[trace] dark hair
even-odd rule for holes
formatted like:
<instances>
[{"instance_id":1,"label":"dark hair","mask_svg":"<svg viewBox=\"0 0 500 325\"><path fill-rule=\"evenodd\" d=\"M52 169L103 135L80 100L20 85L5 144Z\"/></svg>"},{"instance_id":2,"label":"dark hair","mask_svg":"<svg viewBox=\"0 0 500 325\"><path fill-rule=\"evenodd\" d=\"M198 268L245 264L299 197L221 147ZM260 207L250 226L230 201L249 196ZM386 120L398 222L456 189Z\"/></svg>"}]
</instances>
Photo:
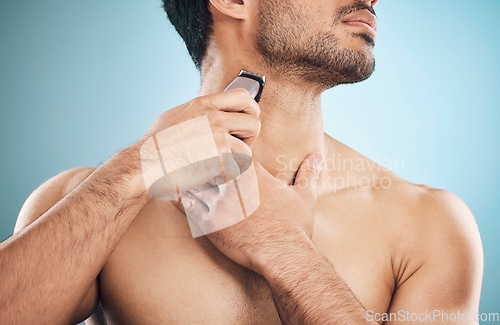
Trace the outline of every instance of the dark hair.
<instances>
[{"instance_id":1,"label":"dark hair","mask_svg":"<svg viewBox=\"0 0 500 325\"><path fill-rule=\"evenodd\" d=\"M212 16L208 8L208 0L162 0L164 10L166 11L168 18L179 34L183 39L186 45L188 51L196 67L200 70L202 61L207 51L208 40L212 31L211 27L213 23Z\"/></svg>"}]
</instances>

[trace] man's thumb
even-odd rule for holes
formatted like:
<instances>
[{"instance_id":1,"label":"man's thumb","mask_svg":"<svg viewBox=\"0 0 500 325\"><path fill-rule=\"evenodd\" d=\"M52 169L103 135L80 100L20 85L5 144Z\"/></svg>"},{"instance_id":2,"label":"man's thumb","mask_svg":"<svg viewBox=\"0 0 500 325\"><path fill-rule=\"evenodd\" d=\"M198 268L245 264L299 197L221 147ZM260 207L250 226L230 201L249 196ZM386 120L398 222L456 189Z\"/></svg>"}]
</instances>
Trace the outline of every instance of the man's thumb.
<instances>
[{"instance_id":1,"label":"man's thumb","mask_svg":"<svg viewBox=\"0 0 500 325\"><path fill-rule=\"evenodd\" d=\"M324 162L324 156L320 153L313 153L306 157L301 164L297 173L294 184L295 188L299 189L306 195L315 199L316 199L316 186L322 166Z\"/></svg>"}]
</instances>

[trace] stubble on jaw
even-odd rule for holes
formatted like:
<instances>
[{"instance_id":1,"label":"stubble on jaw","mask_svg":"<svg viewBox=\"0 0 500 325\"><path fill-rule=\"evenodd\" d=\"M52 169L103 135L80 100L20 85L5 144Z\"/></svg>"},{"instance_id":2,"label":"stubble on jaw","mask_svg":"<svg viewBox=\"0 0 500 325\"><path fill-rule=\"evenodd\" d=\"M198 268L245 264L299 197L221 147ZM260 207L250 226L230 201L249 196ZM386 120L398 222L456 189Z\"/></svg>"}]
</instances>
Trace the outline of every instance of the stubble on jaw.
<instances>
[{"instance_id":1,"label":"stubble on jaw","mask_svg":"<svg viewBox=\"0 0 500 325\"><path fill-rule=\"evenodd\" d=\"M356 83L367 79L373 73L375 66L375 61L371 52L374 44L373 38L369 35L364 33L351 34L350 36L362 38L366 43L362 50L355 50L341 46L338 38L333 32L315 32L314 20L307 17L307 8L303 6L298 6L289 0L266 0L259 2L259 23L257 35L257 49L267 67L278 74L298 77L308 82L316 83L327 89L340 84ZM365 3L356 2L348 6L341 7L332 18L332 25L336 24L344 15L367 7Z\"/></svg>"}]
</instances>

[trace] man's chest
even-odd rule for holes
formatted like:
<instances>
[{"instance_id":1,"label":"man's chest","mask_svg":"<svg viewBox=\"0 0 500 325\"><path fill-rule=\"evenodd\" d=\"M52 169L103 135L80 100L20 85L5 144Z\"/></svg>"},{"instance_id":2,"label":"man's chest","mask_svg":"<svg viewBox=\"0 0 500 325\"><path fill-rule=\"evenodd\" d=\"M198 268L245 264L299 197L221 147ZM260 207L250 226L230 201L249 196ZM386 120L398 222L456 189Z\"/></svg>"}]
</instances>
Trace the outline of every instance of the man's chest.
<instances>
[{"instance_id":1,"label":"man's chest","mask_svg":"<svg viewBox=\"0 0 500 325\"><path fill-rule=\"evenodd\" d=\"M280 324L269 286L260 276L232 262L223 255L204 237L192 239L184 216L165 202L157 202L144 209L134 222L111 256L100 276L100 292L104 307L111 320L117 323L146 324L165 323L192 324L196 323L211 324ZM386 312L393 291L387 285L387 269L376 250L384 249L375 245L366 245L348 225L332 227L328 219L318 216L313 239L319 248L367 309L382 312Z\"/></svg>"}]
</instances>

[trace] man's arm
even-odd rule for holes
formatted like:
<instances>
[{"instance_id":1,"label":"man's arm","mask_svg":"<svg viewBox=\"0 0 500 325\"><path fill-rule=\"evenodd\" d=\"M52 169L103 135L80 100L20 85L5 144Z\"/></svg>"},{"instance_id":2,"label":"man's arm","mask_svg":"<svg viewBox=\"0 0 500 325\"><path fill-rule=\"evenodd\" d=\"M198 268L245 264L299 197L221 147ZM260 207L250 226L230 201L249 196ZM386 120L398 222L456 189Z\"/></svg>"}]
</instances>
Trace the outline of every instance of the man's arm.
<instances>
[{"instance_id":1,"label":"man's arm","mask_svg":"<svg viewBox=\"0 0 500 325\"><path fill-rule=\"evenodd\" d=\"M16 227L16 233L0 244L0 289L0 324L66 324L76 320L78 308L85 302L85 296L93 294L95 280L110 253L131 222L147 201L147 195L141 185L140 166L134 166L132 162L139 162L138 152L129 148L121 151L88 177L77 187L51 208L40 193L34 195L23 209ZM62 185L53 184L45 188L50 196L63 192ZM45 213L41 212L45 207L50 208ZM43 213L38 219L37 212Z\"/></svg>"},{"instance_id":2,"label":"man's arm","mask_svg":"<svg viewBox=\"0 0 500 325\"><path fill-rule=\"evenodd\" d=\"M478 229L473 216L468 208L461 199L451 193L441 190L431 190L422 201L425 208L421 215L420 229L416 230L419 239L415 246L415 257L422 262L399 275L389 313L393 313L393 318L385 324L478 324L473 315L478 312L483 268L483 258L482 247Z\"/></svg>"},{"instance_id":3,"label":"man's arm","mask_svg":"<svg viewBox=\"0 0 500 325\"><path fill-rule=\"evenodd\" d=\"M37 193L23 210L15 234L0 244L0 324L66 324L78 318L84 317L88 299L96 296L95 280L110 254L133 220L149 199L146 191L141 163L142 144L159 132L174 125L202 116L207 116L212 134L216 142L218 152L247 152L260 130L259 114L261 109L246 89L234 89L218 94L199 97L164 113L157 119L140 141L119 152L89 176L77 187L53 206L44 200L44 196ZM62 192L59 186L47 186L48 191Z\"/></svg>"},{"instance_id":4,"label":"man's arm","mask_svg":"<svg viewBox=\"0 0 500 325\"><path fill-rule=\"evenodd\" d=\"M344 324L348 325L361 324L378 324L367 320L365 308L333 268L317 249L310 239L304 233L304 236L297 236L293 242L293 246L284 245L282 252L264 262L262 268L262 274L270 286L281 321L285 324Z\"/></svg>"},{"instance_id":5,"label":"man's arm","mask_svg":"<svg viewBox=\"0 0 500 325\"><path fill-rule=\"evenodd\" d=\"M82 167L65 171L53 177L44 183L31 194L24 204L19 214L14 230L14 234L18 232L36 220L83 182L86 178L96 170L96 168L90 167ZM88 290L80 305L75 312L72 319L71 324L75 324L87 319L97 305L99 299L98 284L96 280Z\"/></svg>"}]
</instances>

